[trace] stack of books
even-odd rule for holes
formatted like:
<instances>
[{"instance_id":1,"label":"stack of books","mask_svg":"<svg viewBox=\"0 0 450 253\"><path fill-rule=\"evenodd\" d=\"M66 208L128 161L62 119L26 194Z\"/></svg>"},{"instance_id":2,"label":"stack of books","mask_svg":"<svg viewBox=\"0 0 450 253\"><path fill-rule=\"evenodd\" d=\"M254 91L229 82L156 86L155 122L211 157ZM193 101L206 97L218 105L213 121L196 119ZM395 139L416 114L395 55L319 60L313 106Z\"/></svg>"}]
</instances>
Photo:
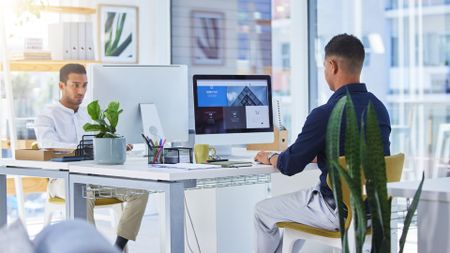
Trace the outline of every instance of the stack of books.
<instances>
[{"instance_id":1,"label":"stack of books","mask_svg":"<svg viewBox=\"0 0 450 253\"><path fill-rule=\"evenodd\" d=\"M51 53L50 51L42 50L26 50L22 51L13 53L12 57L10 58L13 60L51 60Z\"/></svg>"}]
</instances>

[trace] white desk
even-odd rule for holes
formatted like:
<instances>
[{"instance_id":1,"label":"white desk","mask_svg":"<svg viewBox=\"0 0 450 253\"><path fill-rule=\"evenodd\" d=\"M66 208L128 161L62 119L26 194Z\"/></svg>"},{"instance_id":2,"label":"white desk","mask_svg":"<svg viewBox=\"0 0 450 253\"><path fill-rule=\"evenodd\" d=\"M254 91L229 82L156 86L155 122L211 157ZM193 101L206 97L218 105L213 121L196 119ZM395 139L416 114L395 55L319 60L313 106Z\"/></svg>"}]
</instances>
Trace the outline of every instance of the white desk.
<instances>
[{"instance_id":1,"label":"white desk","mask_svg":"<svg viewBox=\"0 0 450 253\"><path fill-rule=\"evenodd\" d=\"M65 180L66 194L66 199L69 199L70 195L69 188L69 163L42 161L11 160L13 159L2 159L0 162L0 227L7 224L7 208L6 175L15 175L30 176L50 178L61 178ZM66 201L66 217L69 217L70 206L70 202Z\"/></svg>"},{"instance_id":2,"label":"white desk","mask_svg":"<svg viewBox=\"0 0 450 253\"><path fill-rule=\"evenodd\" d=\"M450 230L450 177L445 178L426 179L423 186L423 190L420 199L417 212L418 226L418 252L421 253L437 252L442 253L450 253L450 242L449 238ZM388 191L392 196L409 198L413 198L419 184L418 180L406 182L390 183L388 185Z\"/></svg>"},{"instance_id":3,"label":"white desk","mask_svg":"<svg viewBox=\"0 0 450 253\"><path fill-rule=\"evenodd\" d=\"M265 174L270 174L277 171L270 166L266 165L256 165L251 167L235 168L225 168L198 170L188 170L157 168L149 168L145 159L130 159L123 165L100 165L92 163L74 164L69 167L70 173L71 210L70 214L72 218L82 218L86 219L86 202L82 197L82 185L88 184L139 189L165 192L165 219L163 229L161 236L161 250L164 252L185 252L184 241L184 207L185 189L196 187L198 182L203 179L225 178Z\"/></svg>"}]
</instances>

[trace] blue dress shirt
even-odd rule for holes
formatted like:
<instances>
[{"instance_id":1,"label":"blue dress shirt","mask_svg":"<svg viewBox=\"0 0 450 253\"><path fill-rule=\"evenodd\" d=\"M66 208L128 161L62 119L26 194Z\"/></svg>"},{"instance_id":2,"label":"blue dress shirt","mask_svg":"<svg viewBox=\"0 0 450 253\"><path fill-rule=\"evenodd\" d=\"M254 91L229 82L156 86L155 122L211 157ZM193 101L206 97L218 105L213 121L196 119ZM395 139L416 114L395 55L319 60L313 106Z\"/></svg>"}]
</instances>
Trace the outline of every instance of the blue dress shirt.
<instances>
[{"instance_id":1,"label":"blue dress shirt","mask_svg":"<svg viewBox=\"0 0 450 253\"><path fill-rule=\"evenodd\" d=\"M281 173L290 176L298 173L304 170L305 166L311 162L316 156L319 169L321 170L320 181L320 188L324 197L333 197L331 189L327 186L326 179L328 171L326 164L326 133L328 120L335 105L341 97L345 96L349 92L355 107L359 127L362 116L368 105L369 101L371 101L377 114L378 119L381 131L382 142L383 142L385 155L390 155L390 144L389 137L391 130L390 123L390 119L386 108L380 100L374 95L368 91L364 83L347 84L335 91L326 104L316 108L309 114L302 129L295 142L279 155L277 166ZM344 155L344 141L340 142L340 155ZM344 136L344 132L341 132L341 140L344 140Z\"/></svg>"}]
</instances>

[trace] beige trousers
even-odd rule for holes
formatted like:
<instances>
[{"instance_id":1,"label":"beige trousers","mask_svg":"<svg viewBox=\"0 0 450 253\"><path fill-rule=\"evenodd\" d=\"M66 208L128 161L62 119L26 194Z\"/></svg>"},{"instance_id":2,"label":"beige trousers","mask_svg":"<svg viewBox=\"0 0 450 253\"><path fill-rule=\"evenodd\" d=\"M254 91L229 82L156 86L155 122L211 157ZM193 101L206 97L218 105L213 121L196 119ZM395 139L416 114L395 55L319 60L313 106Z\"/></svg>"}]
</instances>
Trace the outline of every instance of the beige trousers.
<instances>
[{"instance_id":1,"label":"beige trousers","mask_svg":"<svg viewBox=\"0 0 450 253\"><path fill-rule=\"evenodd\" d=\"M136 240L137 235L141 225L142 220L148 200L148 193L140 194L127 194L128 189L118 188L115 192L112 197L127 203L124 209L118 225L117 235L130 240ZM65 189L64 180L60 179L50 179L48 190L50 197L56 197L65 199ZM91 199L87 198L87 218L89 222L95 225L94 216L95 199Z\"/></svg>"}]
</instances>

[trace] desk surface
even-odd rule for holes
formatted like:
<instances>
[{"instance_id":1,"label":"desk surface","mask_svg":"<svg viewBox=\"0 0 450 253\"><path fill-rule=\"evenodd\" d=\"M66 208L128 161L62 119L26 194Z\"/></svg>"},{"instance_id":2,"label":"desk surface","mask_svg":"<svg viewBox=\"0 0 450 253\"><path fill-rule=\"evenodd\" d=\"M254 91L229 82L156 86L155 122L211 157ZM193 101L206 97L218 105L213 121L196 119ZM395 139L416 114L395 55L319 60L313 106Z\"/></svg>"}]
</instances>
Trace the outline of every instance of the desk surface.
<instances>
[{"instance_id":1,"label":"desk surface","mask_svg":"<svg viewBox=\"0 0 450 253\"><path fill-rule=\"evenodd\" d=\"M422 190L421 199L443 201L450 202L450 177L445 177L443 178L429 179L425 179L424 184ZM407 181L403 182L389 183L388 186L388 191L392 196L412 198L414 195L419 185L420 181Z\"/></svg>"},{"instance_id":2,"label":"desk surface","mask_svg":"<svg viewBox=\"0 0 450 253\"><path fill-rule=\"evenodd\" d=\"M74 163L64 162L40 161L28 160L21 160L5 159L1 159L0 162L0 166L16 167L35 168L39 169L58 170L69 170L69 165Z\"/></svg>"},{"instance_id":3,"label":"desk surface","mask_svg":"<svg viewBox=\"0 0 450 253\"><path fill-rule=\"evenodd\" d=\"M232 168L224 168L204 169L192 170L174 169L149 167L146 159L128 159L124 165L101 165L93 163L75 164L71 164L69 168L71 173L99 175L106 176L126 178L133 178L153 180L173 181L182 180L199 179L223 177L251 175L256 174L268 174L277 172L277 170L268 165L255 165L250 167Z\"/></svg>"}]
</instances>

